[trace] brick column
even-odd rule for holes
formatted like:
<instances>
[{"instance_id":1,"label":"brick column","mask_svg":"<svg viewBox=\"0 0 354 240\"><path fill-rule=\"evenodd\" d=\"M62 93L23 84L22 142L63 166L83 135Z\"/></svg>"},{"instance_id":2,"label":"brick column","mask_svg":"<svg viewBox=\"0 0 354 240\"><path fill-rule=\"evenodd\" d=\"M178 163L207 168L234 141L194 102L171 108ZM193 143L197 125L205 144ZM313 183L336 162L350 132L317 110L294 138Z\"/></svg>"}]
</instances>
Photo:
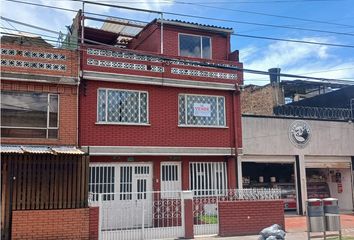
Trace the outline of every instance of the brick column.
<instances>
[{"instance_id":1,"label":"brick column","mask_svg":"<svg viewBox=\"0 0 354 240\"><path fill-rule=\"evenodd\" d=\"M237 187L236 167L236 161L235 157L229 157L227 163L228 182L228 188L231 189L236 189Z\"/></svg>"},{"instance_id":2,"label":"brick column","mask_svg":"<svg viewBox=\"0 0 354 240\"><path fill-rule=\"evenodd\" d=\"M185 233L184 238L187 239L194 239L194 228L193 209L193 192L191 191L183 191L182 194L182 198L184 205L184 225Z\"/></svg>"},{"instance_id":3,"label":"brick column","mask_svg":"<svg viewBox=\"0 0 354 240\"><path fill-rule=\"evenodd\" d=\"M182 159L182 164L181 168L182 166L181 172L182 170L182 190L189 190L189 160L185 159Z\"/></svg>"}]
</instances>

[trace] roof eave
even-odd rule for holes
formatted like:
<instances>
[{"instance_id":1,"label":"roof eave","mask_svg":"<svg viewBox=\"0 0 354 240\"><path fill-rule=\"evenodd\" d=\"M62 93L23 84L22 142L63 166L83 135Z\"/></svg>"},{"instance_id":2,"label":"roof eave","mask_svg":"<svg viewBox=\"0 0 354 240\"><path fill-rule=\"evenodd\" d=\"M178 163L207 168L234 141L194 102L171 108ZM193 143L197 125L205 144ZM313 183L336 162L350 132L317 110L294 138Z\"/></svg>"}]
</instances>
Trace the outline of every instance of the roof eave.
<instances>
[{"instance_id":1,"label":"roof eave","mask_svg":"<svg viewBox=\"0 0 354 240\"><path fill-rule=\"evenodd\" d=\"M190 28L204 30L220 33L233 34L235 30L231 29L226 29L215 27L207 26L203 26L190 23L180 22L178 22L174 21L157 19L158 24L159 23L163 22L165 24L177 26Z\"/></svg>"}]
</instances>

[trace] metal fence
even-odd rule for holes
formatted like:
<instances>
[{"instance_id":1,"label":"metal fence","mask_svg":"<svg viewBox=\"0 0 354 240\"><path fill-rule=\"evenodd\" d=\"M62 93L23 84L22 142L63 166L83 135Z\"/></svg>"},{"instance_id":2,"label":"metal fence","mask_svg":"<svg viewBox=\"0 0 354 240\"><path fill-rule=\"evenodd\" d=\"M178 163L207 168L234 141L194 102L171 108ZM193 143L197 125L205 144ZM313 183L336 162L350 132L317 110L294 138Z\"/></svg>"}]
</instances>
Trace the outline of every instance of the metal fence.
<instances>
[{"instance_id":1,"label":"metal fence","mask_svg":"<svg viewBox=\"0 0 354 240\"><path fill-rule=\"evenodd\" d=\"M138 239L154 239L179 238L184 237L185 232L183 191L164 191L162 192L131 192L90 194L89 202L91 206L99 206L99 240L110 239L110 240L121 239L133 240ZM280 199L281 189L204 189L193 191L193 213L194 235L205 235L218 234L219 230L219 221L218 204L222 201L244 201L271 200Z\"/></svg>"},{"instance_id":2,"label":"metal fence","mask_svg":"<svg viewBox=\"0 0 354 240\"><path fill-rule=\"evenodd\" d=\"M184 207L181 198L181 191L177 192L170 192L162 194L162 192L130 192L101 194L90 194L90 206L99 206L99 240L107 239L111 240L120 239L154 239L177 238L184 236L184 228L183 223Z\"/></svg>"},{"instance_id":3,"label":"metal fence","mask_svg":"<svg viewBox=\"0 0 354 240\"><path fill-rule=\"evenodd\" d=\"M209 189L197 190L193 191L194 195L193 200L194 234L197 235L207 235L218 234L219 230L219 217L218 206L219 202L226 201L242 201L273 200L280 199L281 195L281 190L279 189L251 188L253 189Z\"/></svg>"},{"instance_id":4,"label":"metal fence","mask_svg":"<svg viewBox=\"0 0 354 240\"><path fill-rule=\"evenodd\" d=\"M284 106L280 106L274 107L273 111L275 115L280 116L286 116L306 118L320 119L337 120L353 120L354 118L354 109L346 108L330 108L312 107L300 106L286 105L282 105Z\"/></svg>"}]
</instances>

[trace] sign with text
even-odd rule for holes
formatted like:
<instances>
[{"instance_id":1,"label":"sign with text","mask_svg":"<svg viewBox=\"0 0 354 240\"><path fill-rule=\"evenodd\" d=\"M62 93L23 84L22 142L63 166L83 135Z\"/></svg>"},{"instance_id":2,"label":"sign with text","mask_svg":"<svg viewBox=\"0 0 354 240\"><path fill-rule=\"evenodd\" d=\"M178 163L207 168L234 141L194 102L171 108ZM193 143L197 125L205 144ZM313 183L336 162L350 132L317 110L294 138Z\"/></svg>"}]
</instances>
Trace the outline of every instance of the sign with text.
<instances>
[{"instance_id":1,"label":"sign with text","mask_svg":"<svg viewBox=\"0 0 354 240\"><path fill-rule=\"evenodd\" d=\"M210 117L211 115L211 106L210 104L198 103L194 103L193 106L193 115L195 116L206 117Z\"/></svg>"}]
</instances>

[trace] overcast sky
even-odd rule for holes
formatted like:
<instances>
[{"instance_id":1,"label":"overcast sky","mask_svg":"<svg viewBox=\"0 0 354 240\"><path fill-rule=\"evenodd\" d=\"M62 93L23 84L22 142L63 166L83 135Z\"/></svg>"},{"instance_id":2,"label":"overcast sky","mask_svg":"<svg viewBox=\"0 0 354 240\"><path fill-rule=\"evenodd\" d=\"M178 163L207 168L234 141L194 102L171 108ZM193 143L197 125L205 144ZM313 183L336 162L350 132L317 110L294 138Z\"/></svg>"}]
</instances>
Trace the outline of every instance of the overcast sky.
<instances>
[{"instance_id":1,"label":"overcast sky","mask_svg":"<svg viewBox=\"0 0 354 240\"><path fill-rule=\"evenodd\" d=\"M354 45L354 0L219 0L165 1L159 0L105 0L99 2L104 2L134 7L216 18L235 21L285 26L343 33L350 33L348 35L262 26L251 24L181 17L166 14L164 18L192 21L201 23L233 28L235 33L259 36L321 42L348 45ZM261 39L232 36L232 50L238 49L245 68L260 70L266 70L273 67L280 67L283 73L296 74L319 77L354 80L354 48L335 47L265 40ZM71 25L75 12L56 10L22 4L3 0L1 0L1 15L5 17L50 29L66 33L66 25ZM94 5L87 5L87 11L121 17L125 17L145 21L151 21L159 15L151 13L143 13L116 9ZM81 3L68 0L33 0L32 2L77 10L83 7ZM41 31L1 20L2 32L12 32L6 28L14 28L18 30L33 32L49 35L55 39L55 34ZM268 83L269 79L265 76L250 74L245 74L245 84L252 83L262 85Z\"/></svg>"}]
</instances>

